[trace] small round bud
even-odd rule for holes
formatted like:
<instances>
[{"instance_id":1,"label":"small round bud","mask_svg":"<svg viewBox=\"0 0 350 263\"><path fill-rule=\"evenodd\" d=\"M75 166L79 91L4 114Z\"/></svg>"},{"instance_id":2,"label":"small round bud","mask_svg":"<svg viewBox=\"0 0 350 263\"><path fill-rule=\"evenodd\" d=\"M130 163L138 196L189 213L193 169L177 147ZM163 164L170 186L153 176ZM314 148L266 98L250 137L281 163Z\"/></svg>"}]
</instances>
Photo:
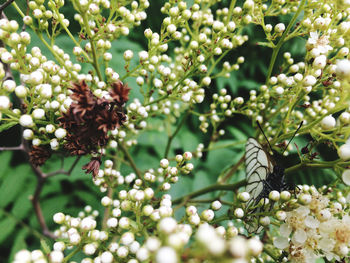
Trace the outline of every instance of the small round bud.
<instances>
[{"instance_id":1,"label":"small round bud","mask_svg":"<svg viewBox=\"0 0 350 263\"><path fill-rule=\"evenodd\" d=\"M278 23L275 27L275 32L280 33L282 33L285 29L285 25L282 23Z\"/></svg>"},{"instance_id":2,"label":"small round bud","mask_svg":"<svg viewBox=\"0 0 350 263\"><path fill-rule=\"evenodd\" d=\"M219 201L217 200L213 202L212 201L211 208L216 211L220 209L222 207L222 203Z\"/></svg>"},{"instance_id":3,"label":"small round bud","mask_svg":"<svg viewBox=\"0 0 350 263\"><path fill-rule=\"evenodd\" d=\"M286 201L290 200L291 196L291 193L287 191L282 191L280 195L281 200Z\"/></svg>"},{"instance_id":4,"label":"small round bud","mask_svg":"<svg viewBox=\"0 0 350 263\"><path fill-rule=\"evenodd\" d=\"M168 167L169 165L169 161L166 159L162 159L160 162L160 166L164 169Z\"/></svg>"},{"instance_id":5,"label":"small round bud","mask_svg":"<svg viewBox=\"0 0 350 263\"><path fill-rule=\"evenodd\" d=\"M244 212L242 208L236 208L234 211L234 215L238 218L242 218L244 216Z\"/></svg>"},{"instance_id":6,"label":"small round bud","mask_svg":"<svg viewBox=\"0 0 350 263\"><path fill-rule=\"evenodd\" d=\"M24 114L26 115L22 115L19 120L20 125L24 127L30 127L34 126L34 123L32 117L30 115Z\"/></svg>"},{"instance_id":7,"label":"small round bud","mask_svg":"<svg viewBox=\"0 0 350 263\"><path fill-rule=\"evenodd\" d=\"M65 220L65 215L63 213L59 212L59 213L54 214L53 219L54 222L58 224L62 224Z\"/></svg>"},{"instance_id":8,"label":"small round bud","mask_svg":"<svg viewBox=\"0 0 350 263\"><path fill-rule=\"evenodd\" d=\"M306 205L310 203L312 199L311 195L309 194L301 193L303 194L300 194L298 198L298 202L303 205Z\"/></svg>"},{"instance_id":9,"label":"small round bud","mask_svg":"<svg viewBox=\"0 0 350 263\"><path fill-rule=\"evenodd\" d=\"M338 156L344 161L346 161L350 159L350 144L344 144L340 146L338 150Z\"/></svg>"},{"instance_id":10,"label":"small round bud","mask_svg":"<svg viewBox=\"0 0 350 263\"><path fill-rule=\"evenodd\" d=\"M242 202L246 202L250 200L250 194L247 192L243 192L238 194L238 199Z\"/></svg>"},{"instance_id":11,"label":"small round bud","mask_svg":"<svg viewBox=\"0 0 350 263\"><path fill-rule=\"evenodd\" d=\"M321 125L322 129L327 130L329 130L335 127L336 123L336 121L334 117L330 115L325 117L324 117L321 122Z\"/></svg>"},{"instance_id":12,"label":"small round bud","mask_svg":"<svg viewBox=\"0 0 350 263\"><path fill-rule=\"evenodd\" d=\"M269 199L273 201L278 201L280 198L280 193L278 191L274 190L270 192L269 195Z\"/></svg>"}]
</instances>

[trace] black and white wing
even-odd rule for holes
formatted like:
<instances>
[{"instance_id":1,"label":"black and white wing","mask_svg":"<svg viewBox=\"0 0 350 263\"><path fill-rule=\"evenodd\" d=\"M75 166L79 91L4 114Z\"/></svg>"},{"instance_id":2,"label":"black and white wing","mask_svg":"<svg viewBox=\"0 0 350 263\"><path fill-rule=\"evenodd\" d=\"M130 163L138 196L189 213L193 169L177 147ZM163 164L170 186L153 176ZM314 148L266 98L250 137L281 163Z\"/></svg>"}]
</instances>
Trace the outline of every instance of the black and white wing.
<instances>
[{"instance_id":1,"label":"black and white wing","mask_svg":"<svg viewBox=\"0 0 350 263\"><path fill-rule=\"evenodd\" d=\"M268 174L273 172L273 166L267 154L263 149L261 145L253 138L249 138L246 144L245 153L246 178L247 182L246 191L250 194L251 198L248 204L252 202L252 201L256 202L260 194L263 190L264 186L264 181L267 178Z\"/></svg>"}]
</instances>

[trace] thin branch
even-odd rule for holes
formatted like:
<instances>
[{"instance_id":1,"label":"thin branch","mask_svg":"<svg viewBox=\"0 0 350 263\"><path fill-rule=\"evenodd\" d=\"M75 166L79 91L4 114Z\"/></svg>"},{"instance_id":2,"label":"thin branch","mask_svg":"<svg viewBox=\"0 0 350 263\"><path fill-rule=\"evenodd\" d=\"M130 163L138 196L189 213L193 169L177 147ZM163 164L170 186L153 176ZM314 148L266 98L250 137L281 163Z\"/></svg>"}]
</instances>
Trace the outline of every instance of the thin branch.
<instances>
[{"instance_id":1,"label":"thin branch","mask_svg":"<svg viewBox=\"0 0 350 263\"><path fill-rule=\"evenodd\" d=\"M210 192L222 190L231 191L235 190L245 185L246 184L246 180L242 180L232 184L215 184L196 191L191 193L187 195L174 200L172 203L175 204L181 203L184 200L189 200L198 196L206 194Z\"/></svg>"},{"instance_id":2,"label":"thin branch","mask_svg":"<svg viewBox=\"0 0 350 263\"><path fill-rule=\"evenodd\" d=\"M43 174L43 175L45 178L53 176L60 174L62 174L70 176L73 170L79 161L81 157L82 156L78 156L73 163L68 171L64 170L65 169L60 169L56 171L46 174Z\"/></svg>"},{"instance_id":3,"label":"thin branch","mask_svg":"<svg viewBox=\"0 0 350 263\"><path fill-rule=\"evenodd\" d=\"M140 172L136 166L136 165L130 154L129 154L127 150L122 142L120 142L119 145L119 147L122 151L125 157L128 161L135 172L138 178L141 179L142 177Z\"/></svg>"},{"instance_id":4,"label":"thin branch","mask_svg":"<svg viewBox=\"0 0 350 263\"><path fill-rule=\"evenodd\" d=\"M33 196L30 198L37 218L39 222L39 224L42 230L43 235L52 239L56 238L54 234L50 232L46 224L42 211L40 204L40 195L43 187L46 180L46 174L42 172L42 170L38 167L33 164L29 161L29 163L37 178L37 183L35 191ZM22 143L24 146L24 150L28 157L30 149L27 141L23 140Z\"/></svg>"},{"instance_id":5,"label":"thin branch","mask_svg":"<svg viewBox=\"0 0 350 263\"><path fill-rule=\"evenodd\" d=\"M8 1L1 5L0 8L0 14L1 14L3 10L13 2L16 0L8 0Z\"/></svg>"},{"instance_id":6,"label":"thin branch","mask_svg":"<svg viewBox=\"0 0 350 263\"><path fill-rule=\"evenodd\" d=\"M24 151L24 147L22 143L21 145L17 146L9 147L0 147L0 151Z\"/></svg>"},{"instance_id":7,"label":"thin branch","mask_svg":"<svg viewBox=\"0 0 350 263\"><path fill-rule=\"evenodd\" d=\"M243 155L240 159L228 172L223 178L220 182L220 183L224 183L233 175L234 175L242 163L244 162L245 158L245 154L243 154Z\"/></svg>"},{"instance_id":8,"label":"thin branch","mask_svg":"<svg viewBox=\"0 0 350 263\"><path fill-rule=\"evenodd\" d=\"M183 125L185 122L190 112L190 109L188 109L173 134L168 137L168 141L166 147L165 154L164 152L164 157L167 158L169 153L170 148L172 141L180 130Z\"/></svg>"}]
</instances>

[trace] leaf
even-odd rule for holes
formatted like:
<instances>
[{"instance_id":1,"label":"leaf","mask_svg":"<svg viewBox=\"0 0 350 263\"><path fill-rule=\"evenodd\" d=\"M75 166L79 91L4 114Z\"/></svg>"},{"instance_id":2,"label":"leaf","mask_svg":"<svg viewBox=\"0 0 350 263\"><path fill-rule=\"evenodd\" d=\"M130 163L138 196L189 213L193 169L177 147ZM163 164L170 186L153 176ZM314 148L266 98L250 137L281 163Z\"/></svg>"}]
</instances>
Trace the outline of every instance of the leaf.
<instances>
[{"instance_id":1,"label":"leaf","mask_svg":"<svg viewBox=\"0 0 350 263\"><path fill-rule=\"evenodd\" d=\"M2 124L0 126L0 132L1 132L10 128L16 125L17 124L19 123L17 122L10 122Z\"/></svg>"},{"instance_id":2,"label":"leaf","mask_svg":"<svg viewBox=\"0 0 350 263\"><path fill-rule=\"evenodd\" d=\"M32 210L32 204L29 198L33 193L35 188L35 185L34 180L33 182L29 182L26 184L26 188L18 197L14 203L11 213L19 219L23 219L26 216L28 216Z\"/></svg>"},{"instance_id":3,"label":"leaf","mask_svg":"<svg viewBox=\"0 0 350 263\"><path fill-rule=\"evenodd\" d=\"M0 243L1 243L8 238L7 237L11 235L17 223L13 218L7 217L5 219L0 221L0 234L1 232L0 239Z\"/></svg>"},{"instance_id":4,"label":"leaf","mask_svg":"<svg viewBox=\"0 0 350 263\"><path fill-rule=\"evenodd\" d=\"M9 258L9 262L12 262L16 253L21 250L27 248L26 243L25 241L28 234L28 230L26 229L21 229L20 231L16 233L15 238L15 239L11 248L11 250Z\"/></svg>"},{"instance_id":5,"label":"leaf","mask_svg":"<svg viewBox=\"0 0 350 263\"><path fill-rule=\"evenodd\" d=\"M8 167L10 164L11 159L12 155L12 152L10 151L5 151L0 154L0 158L2 167L0 170L0 179L3 179L8 173Z\"/></svg>"},{"instance_id":6,"label":"leaf","mask_svg":"<svg viewBox=\"0 0 350 263\"><path fill-rule=\"evenodd\" d=\"M26 180L25 178L30 174L30 170L29 166L23 165L22 165L11 169L11 172L7 173L8 174L4 177L0 187L0 207L4 207L12 201L13 201L20 195L23 190L24 185L26 184Z\"/></svg>"}]
</instances>

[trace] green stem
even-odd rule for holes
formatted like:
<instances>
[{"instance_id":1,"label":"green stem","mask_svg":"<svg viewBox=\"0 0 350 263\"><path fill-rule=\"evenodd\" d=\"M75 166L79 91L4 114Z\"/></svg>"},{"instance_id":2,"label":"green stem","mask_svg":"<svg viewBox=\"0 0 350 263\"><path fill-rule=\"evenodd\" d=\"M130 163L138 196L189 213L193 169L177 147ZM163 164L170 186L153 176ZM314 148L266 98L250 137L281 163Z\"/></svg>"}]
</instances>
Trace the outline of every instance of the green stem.
<instances>
[{"instance_id":1,"label":"green stem","mask_svg":"<svg viewBox=\"0 0 350 263\"><path fill-rule=\"evenodd\" d=\"M264 246L264 249L263 249L265 253L269 255L275 262L279 262L278 257L274 255L274 253L266 246Z\"/></svg>"},{"instance_id":2,"label":"green stem","mask_svg":"<svg viewBox=\"0 0 350 263\"><path fill-rule=\"evenodd\" d=\"M82 247L83 246L78 246L78 248L77 246L75 250L74 250L64 258L63 263L65 263L69 261L74 255L81 251Z\"/></svg>"},{"instance_id":3,"label":"green stem","mask_svg":"<svg viewBox=\"0 0 350 263\"><path fill-rule=\"evenodd\" d=\"M287 27L287 28L282 35L277 45L273 50L273 51L270 63L268 70L267 78L266 79L266 83L268 83L269 79L270 79L275 62L279 51L284 42L284 40L286 37L289 31L294 24L297 18L303 9L306 0L302 0L296 12Z\"/></svg>"},{"instance_id":4,"label":"green stem","mask_svg":"<svg viewBox=\"0 0 350 263\"><path fill-rule=\"evenodd\" d=\"M190 110L189 108L184 115L181 121L177 127L173 134L168 137L168 141L166 147L165 154L164 152L164 157L167 158L168 156L171 145L172 142L175 137L178 133L185 122L189 114Z\"/></svg>"},{"instance_id":5,"label":"green stem","mask_svg":"<svg viewBox=\"0 0 350 263\"><path fill-rule=\"evenodd\" d=\"M345 166L350 165L350 162L342 162L340 161L342 160L338 159L334 161L325 162L327 161L317 162L315 161L311 163L303 163L303 162L296 165L288 168L285 170L285 174L287 177L297 170L307 168L317 169L321 168L323 169L332 168L336 165L343 165Z\"/></svg>"},{"instance_id":6,"label":"green stem","mask_svg":"<svg viewBox=\"0 0 350 263\"><path fill-rule=\"evenodd\" d=\"M82 15L87 34L88 34L91 46L91 49L93 57L93 66L95 69L100 81L102 81L102 74L101 74L98 62L95 45L93 39L93 38L91 35L91 30L88 22L87 15L88 14L84 13Z\"/></svg>"},{"instance_id":7,"label":"green stem","mask_svg":"<svg viewBox=\"0 0 350 263\"><path fill-rule=\"evenodd\" d=\"M125 157L128 161L135 172L138 178L141 179L142 179L141 173L140 172L136 166L136 165L130 154L129 154L127 150L122 142L119 143L119 148L121 149L124 154Z\"/></svg>"},{"instance_id":8,"label":"green stem","mask_svg":"<svg viewBox=\"0 0 350 263\"><path fill-rule=\"evenodd\" d=\"M220 184L215 184L196 191L189 194L185 196L179 198L173 201L173 204L177 204L182 202L183 200L188 199L194 198L201 195L206 194L210 192L221 190L232 191L237 189L245 185L246 184L246 180L242 180L232 184L224 184L226 185Z\"/></svg>"}]
</instances>

